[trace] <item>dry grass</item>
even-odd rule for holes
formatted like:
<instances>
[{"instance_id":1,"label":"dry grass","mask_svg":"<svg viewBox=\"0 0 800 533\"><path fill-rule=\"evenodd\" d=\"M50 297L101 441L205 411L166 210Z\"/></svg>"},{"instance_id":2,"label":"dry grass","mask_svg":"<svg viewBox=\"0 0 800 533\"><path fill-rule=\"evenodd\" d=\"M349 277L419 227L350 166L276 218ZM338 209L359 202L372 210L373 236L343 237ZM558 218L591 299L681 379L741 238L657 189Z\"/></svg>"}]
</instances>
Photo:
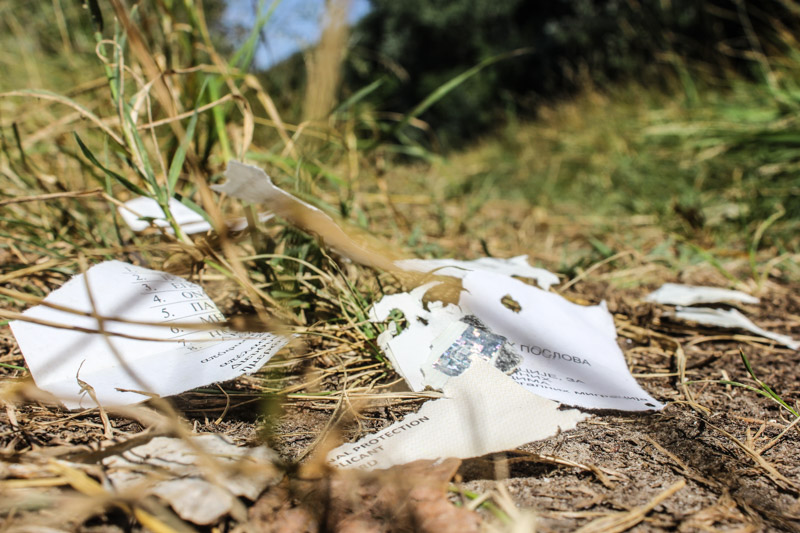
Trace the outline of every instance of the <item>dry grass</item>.
<instances>
[{"instance_id":1,"label":"dry grass","mask_svg":"<svg viewBox=\"0 0 800 533\"><path fill-rule=\"evenodd\" d=\"M555 201L559 194L582 199L574 189L584 173L599 191L610 191L621 155L635 153L637 134L666 115L678 120L675 103L633 101L591 93L543 112L540 120L467 152L419 166L392 164L390 145L360 150L354 131L377 118L354 106L319 120L331 107L338 76L327 57L341 55L342 28L332 28L312 63L310 88L307 121L295 124L283 118L257 79L247 73L246 50L228 60L215 50L201 9L190 11L183 27L168 13L128 13L121 2L112 2L103 39L64 29L40 38L56 40L69 51L50 56L43 50L14 68L22 82L0 95L2 122L0 253L3 318L12 318L88 265L111 257L176 273L200 282L228 316L262 328L276 319L305 340L250 377L134 407L68 412L32 384L22 356L7 327L0 331L0 531L22 531L30 525L77 531L187 531L195 529L155 497L111 491L101 459L154 437L220 433L240 444L268 443L280 453L286 478L249 510L244 509L206 530L229 531L267 527L254 509L275 504L273 526L299 518L293 509L306 509L318 525L326 525L301 495L339 481L319 464L336 439L357 437L392 422L436 394L407 392L374 343L379 327L367 321L366 308L384 292L399 290L402 279L340 260L311 237L282 222L255 223L254 209L214 196L209 189L228 159L242 157L265 166L281 185L332 213L347 214L349 223L390 249L408 254L471 257L528 253L531 261L560 272L565 279L557 290L579 304L608 300L631 371L653 395L670 403L663 413L642 417L609 413L582 424L576 431L527 446L521 453L463 464L456 477L451 500L484 516L486 529L508 531L739 530L791 530L800 527L799 472L794 453L800 440L797 419L770 400L723 382L754 383L738 361L739 346L745 346L760 377L797 409L797 354L761 339L673 323L640 300L646 290L666 281L733 286L762 297L763 306L748 310L760 325L786 333L800 333L797 251L770 232L792 232L794 220L762 218L747 225L745 233L686 232L687 221L676 214L614 212L615 199L587 206ZM163 203L176 193L194 200L219 228L224 217L248 215L252 229L235 235L222 231L192 238L155 229L136 235L120 224L114 208L137 188ZM7 33L24 46L19 16L9 15ZM53 16L76 17L79 13L55 0ZM508 145L518 164L505 163ZM73 131L86 143L83 152L72 136ZM620 123L639 125L618 134ZM58 93L26 91L35 85ZM126 38L131 53L119 55ZM525 182L524 173L545 178Z\"/></svg>"}]
</instances>

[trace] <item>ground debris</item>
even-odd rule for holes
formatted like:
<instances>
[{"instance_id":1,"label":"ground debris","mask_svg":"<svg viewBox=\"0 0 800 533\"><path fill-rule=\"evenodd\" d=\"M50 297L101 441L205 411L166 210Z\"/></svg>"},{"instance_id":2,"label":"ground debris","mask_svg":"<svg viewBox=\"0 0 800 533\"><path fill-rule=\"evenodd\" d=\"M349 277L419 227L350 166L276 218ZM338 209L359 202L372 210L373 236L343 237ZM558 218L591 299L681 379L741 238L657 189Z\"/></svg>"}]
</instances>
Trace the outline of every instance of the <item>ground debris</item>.
<instances>
[{"instance_id":1,"label":"ground debris","mask_svg":"<svg viewBox=\"0 0 800 533\"><path fill-rule=\"evenodd\" d=\"M277 483L284 475L274 464L277 455L266 447L248 448L237 447L218 435L206 434L185 439L162 437L155 437L147 443L103 460L106 474L117 492L141 491L146 494L152 494L168 502L180 517L196 524L211 524L216 522L224 515L233 513L243 517L244 507L237 497L244 497L254 501L267 486Z\"/></svg>"}]
</instances>

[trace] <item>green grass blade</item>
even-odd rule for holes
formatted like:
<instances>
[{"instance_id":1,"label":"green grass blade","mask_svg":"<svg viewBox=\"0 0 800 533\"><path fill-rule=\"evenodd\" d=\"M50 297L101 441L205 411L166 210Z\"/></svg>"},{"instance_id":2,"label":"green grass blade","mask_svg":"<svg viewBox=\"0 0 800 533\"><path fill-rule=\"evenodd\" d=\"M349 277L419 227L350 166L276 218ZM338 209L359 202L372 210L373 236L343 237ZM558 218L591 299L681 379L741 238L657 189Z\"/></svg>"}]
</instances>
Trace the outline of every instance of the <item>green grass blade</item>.
<instances>
[{"instance_id":1,"label":"green grass blade","mask_svg":"<svg viewBox=\"0 0 800 533\"><path fill-rule=\"evenodd\" d=\"M379 78L379 79L360 89L334 109L332 113L334 115L341 113L345 111L365 98L382 86L385 82L385 78Z\"/></svg>"},{"instance_id":2,"label":"green grass blade","mask_svg":"<svg viewBox=\"0 0 800 533\"><path fill-rule=\"evenodd\" d=\"M121 184L131 191L141 196L150 196L148 193L121 175L107 168L101 164L76 133L73 134L84 156L96 167L102 170L105 175Z\"/></svg>"},{"instance_id":3,"label":"green grass blade","mask_svg":"<svg viewBox=\"0 0 800 533\"><path fill-rule=\"evenodd\" d=\"M195 106L195 110L191 118L184 137L174 155L169 167L167 181L167 196L172 198L185 159L186 153L193 139L196 126L198 119L198 109L208 83L208 77L204 83L201 89Z\"/></svg>"},{"instance_id":4,"label":"green grass blade","mask_svg":"<svg viewBox=\"0 0 800 533\"><path fill-rule=\"evenodd\" d=\"M476 65L449 80L436 89L432 92L409 112L404 117L392 130L395 131L402 129L412 120L416 118L449 93L485 68L497 62L524 54L531 53L531 49L520 49L487 58Z\"/></svg>"}]
</instances>

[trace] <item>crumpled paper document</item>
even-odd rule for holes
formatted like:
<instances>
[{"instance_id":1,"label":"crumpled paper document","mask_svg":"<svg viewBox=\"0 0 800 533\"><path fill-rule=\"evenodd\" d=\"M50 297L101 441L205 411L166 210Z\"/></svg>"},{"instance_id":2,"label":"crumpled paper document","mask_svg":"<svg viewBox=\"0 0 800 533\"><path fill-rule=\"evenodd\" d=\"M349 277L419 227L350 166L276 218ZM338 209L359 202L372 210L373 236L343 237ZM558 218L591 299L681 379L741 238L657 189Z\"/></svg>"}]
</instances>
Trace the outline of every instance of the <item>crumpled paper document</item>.
<instances>
[{"instance_id":1,"label":"crumpled paper document","mask_svg":"<svg viewBox=\"0 0 800 533\"><path fill-rule=\"evenodd\" d=\"M144 444L103 460L107 475L116 492L144 493L157 496L168 503L180 517L198 525L211 524L230 513L246 516L246 509L238 497L255 500L267 487L276 484L283 478L283 474L275 465L278 459L277 454L264 446L253 448L243 448L230 443L220 435L206 434L191 437L188 442L180 438L156 437Z\"/></svg>"},{"instance_id":2,"label":"crumpled paper document","mask_svg":"<svg viewBox=\"0 0 800 533\"><path fill-rule=\"evenodd\" d=\"M739 291L713 287L682 285L683 284L666 283L646 297L645 301L666 305L692 306L690 305L723 303L730 304L760 304L760 299Z\"/></svg>"},{"instance_id":3,"label":"crumpled paper document","mask_svg":"<svg viewBox=\"0 0 800 533\"><path fill-rule=\"evenodd\" d=\"M444 397L426 402L417 413L412 414L386 428L352 443L345 444L329 452L327 459L331 466L366 470L381 469L422 459L436 459L448 457L469 458L510 449L572 429L589 415L576 410L560 410L558 404L531 393L481 358L476 358L462 374L447 381L444 387Z\"/></svg>"},{"instance_id":4,"label":"crumpled paper document","mask_svg":"<svg viewBox=\"0 0 800 533\"><path fill-rule=\"evenodd\" d=\"M288 342L287 338L269 333L244 333L221 329L194 329L186 324L212 325L224 321L224 317L201 287L177 276L117 261L108 261L94 266L85 273L74 277L44 299L44 303L23 312L25 319L11 322L10 326L37 386L55 395L70 409L94 407L95 401L107 406L132 404L147 400L151 395L168 396L213 383L230 380L243 374L255 372ZM77 314L44 305L65 306L84 314ZM92 313L104 318L100 322ZM128 323L123 320L145 323Z\"/></svg>"},{"instance_id":5,"label":"crumpled paper document","mask_svg":"<svg viewBox=\"0 0 800 533\"><path fill-rule=\"evenodd\" d=\"M408 293L385 296L370 309L370 318L375 321L387 321L395 309L401 311L407 320L407 328L398 333L393 323L377 340L396 369L406 380L412 390L419 391L428 386L438 388L441 384L441 373L424 373L430 368L435 343L453 323L473 315L494 334L505 339L504 345L512 347L522 360L511 375L512 379L534 393L565 404L593 409L612 409L638 411L662 409L663 405L644 391L630 374L622 352L616 342L616 331L613 319L603 303L594 307L577 305L556 294L533 287L506 275L476 270L465 275L458 305L429 302L427 308L422 304L422 297L435 283L424 285ZM455 364L449 361L439 366Z\"/></svg>"}]
</instances>

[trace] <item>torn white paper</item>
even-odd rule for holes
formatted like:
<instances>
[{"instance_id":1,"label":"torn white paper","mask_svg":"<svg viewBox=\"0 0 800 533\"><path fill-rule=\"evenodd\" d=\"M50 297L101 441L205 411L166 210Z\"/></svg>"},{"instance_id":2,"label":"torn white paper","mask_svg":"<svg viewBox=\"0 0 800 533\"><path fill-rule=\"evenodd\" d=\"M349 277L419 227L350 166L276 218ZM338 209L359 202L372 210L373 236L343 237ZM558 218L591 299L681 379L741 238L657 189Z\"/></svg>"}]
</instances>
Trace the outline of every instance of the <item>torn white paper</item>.
<instances>
[{"instance_id":1,"label":"torn white paper","mask_svg":"<svg viewBox=\"0 0 800 533\"><path fill-rule=\"evenodd\" d=\"M572 303L560 296L531 286L505 275L474 271L462 278L463 290L458 306L429 302L427 311L422 304L422 297L431 285L423 286L409 293L386 296L370 309L371 319L378 321L386 320L394 309L402 311L408 323L406 329L395 335L390 328L379 339L380 345L412 390L419 391L427 385L436 386L442 382L442 376L434 374L426 376L423 369L429 368L434 341L446 332L449 325L470 315L477 317L492 333L504 337L523 359L519 367L512 375L513 379L534 393L565 404L595 409L612 409L636 411L660 409L664 406L646 393L630 374L622 352L616 342L616 330L612 317L603 304L595 306L583 306ZM506 306L510 299L516 310Z\"/></svg>"},{"instance_id":2,"label":"torn white paper","mask_svg":"<svg viewBox=\"0 0 800 533\"><path fill-rule=\"evenodd\" d=\"M696 286L667 283L646 297L645 301L668 305L689 306L699 304L725 303L730 304L760 304L760 299L739 291L712 287Z\"/></svg>"},{"instance_id":3,"label":"torn white paper","mask_svg":"<svg viewBox=\"0 0 800 533\"><path fill-rule=\"evenodd\" d=\"M132 230L138 232L143 231L151 226L148 219L153 219L153 223L160 227L164 227L168 233L174 233L161 208L155 200L145 197L138 197L124 203L118 210L123 219ZM169 203L170 209L176 221L186 234L204 233L213 229L206 219L199 214L175 199L171 199ZM229 231L242 231L248 227L248 220L244 217L238 217L226 221ZM271 219L273 215L269 213L260 213L257 218L261 222Z\"/></svg>"},{"instance_id":4,"label":"torn white paper","mask_svg":"<svg viewBox=\"0 0 800 533\"><path fill-rule=\"evenodd\" d=\"M400 268L422 272L435 272L435 274L459 278L465 277L469 272L478 271L492 272L509 276L517 276L535 280L542 289L547 290L553 285L560 283L557 275L541 268L533 267L527 262L527 254L507 259L493 258L481 258L470 261L451 259L407 259L394 262Z\"/></svg>"},{"instance_id":5,"label":"torn white paper","mask_svg":"<svg viewBox=\"0 0 800 533\"><path fill-rule=\"evenodd\" d=\"M559 410L558 404L529 392L481 358L476 358L464 373L449 380L444 387L445 398L425 402L419 411L380 431L334 449L328 455L328 463L340 468L381 469L422 459L433 460L446 457L469 458L516 448L527 443L550 437L558 432L572 429L588 416L576 410Z\"/></svg>"},{"instance_id":6,"label":"torn white paper","mask_svg":"<svg viewBox=\"0 0 800 533\"><path fill-rule=\"evenodd\" d=\"M770 339L793 350L800 349L800 341L796 340L789 336L770 332L759 327L736 309L720 309L696 307L677 307L675 312L667 315L682 320L697 323L703 325L727 328L736 328L748 331L762 337Z\"/></svg>"},{"instance_id":7,"label":"torn white paper","mask_svg":"<svg viewBox=\"0 0 800 533\"><path fill-rule=\"evenodd\" d=\"M157 437L144 444L103 460L108 478L116 491L155 495L167 502L181 518L200 525L211 524L238 508L243 511L243 507L238 500L239 495L254 501L265 488L280 481L284 475L274 465L278 455L266 447L242 448L228 442L220 435L209 434L192 437L190 443L178 438Z\"/></svg>"},{"instance_id":8,"label":"torn white paper","mask_svg":"<svg viewBox=\"0 0 800 533\"><path fill-rule=\"evenodd\" d=\"M184 327L186 323L215 323L224 321L224 317L200 286L173 275L115 261L109 261L94 266L83 275L75 276L62 287L50 294L44 301L90 314L94 311L101 317L149 323L177 324L173 327L133 324L104 319L101 326L97 319L40 305L28 309L23 315L29 319L65 326L56 327L19 320L10 325L37 386L56 395L72 410L96 405L78 379L91 386L99 402L104 405L125 405L144 401L152 394L167 396L216 382L229 380L257 370L289 341L285 338L266 333L240 333L219 329L196 330ZM78 330L104 330L108 335Z\"/></svg>"},{"instance_id":9,"label":"torn white paper","mask_svg":"<svg viewBox=\"0 0 800 533\"><path fill-rule=\"evenodd\" d=\"M154 225L166 228L168 232L173 233L162 209L154 199L145 197L138 197L125 202L122 206L118 207L118 211L125 222L133 231L140 232L152 226L148 219L152 219ZM207 232L213 228L201 215L172 197L168 203L170 210L179 226L188 234Z\"/></svg>"}]
</instances>

